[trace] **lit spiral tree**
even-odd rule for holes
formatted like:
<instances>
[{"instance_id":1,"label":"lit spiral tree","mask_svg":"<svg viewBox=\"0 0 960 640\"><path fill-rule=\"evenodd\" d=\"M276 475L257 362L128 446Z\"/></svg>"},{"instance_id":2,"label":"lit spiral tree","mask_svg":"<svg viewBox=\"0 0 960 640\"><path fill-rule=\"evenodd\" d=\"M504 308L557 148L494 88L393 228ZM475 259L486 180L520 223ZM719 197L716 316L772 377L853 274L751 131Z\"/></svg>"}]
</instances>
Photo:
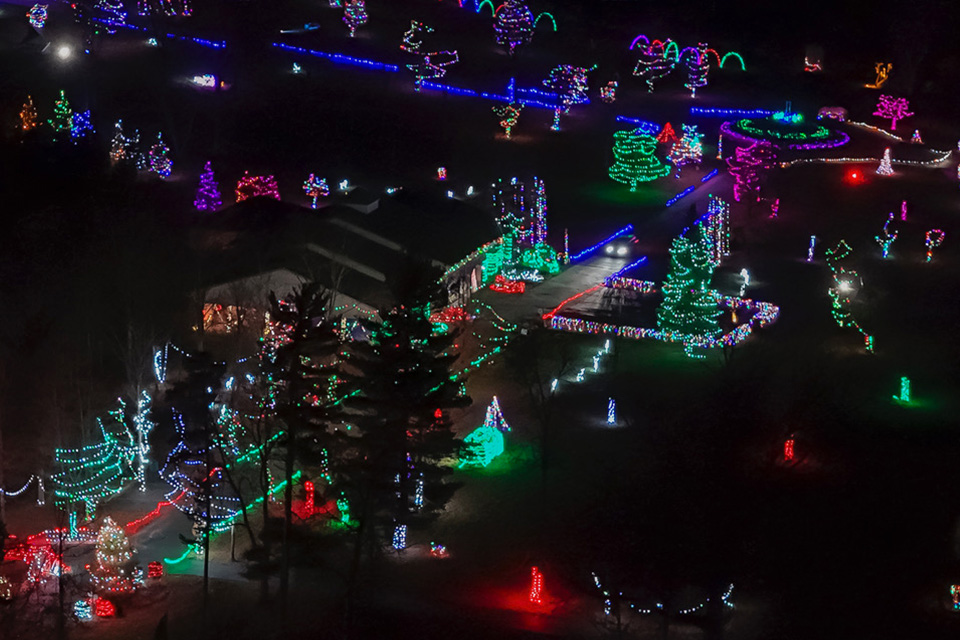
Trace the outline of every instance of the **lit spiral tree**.
<instances>
[{"instance_id":1,"label":"lit spiral tree","mask_svg":"<svg viewBox=\"0 0 960 640\"><path fill-rule=\"evenodd\" d=\"M532 39L534 28L534 16L523 0L506 0L496 13L494 24L497 44L508 46L509 54L513 56L518 46L528 44Z\"/></svg>"}]
</instances>

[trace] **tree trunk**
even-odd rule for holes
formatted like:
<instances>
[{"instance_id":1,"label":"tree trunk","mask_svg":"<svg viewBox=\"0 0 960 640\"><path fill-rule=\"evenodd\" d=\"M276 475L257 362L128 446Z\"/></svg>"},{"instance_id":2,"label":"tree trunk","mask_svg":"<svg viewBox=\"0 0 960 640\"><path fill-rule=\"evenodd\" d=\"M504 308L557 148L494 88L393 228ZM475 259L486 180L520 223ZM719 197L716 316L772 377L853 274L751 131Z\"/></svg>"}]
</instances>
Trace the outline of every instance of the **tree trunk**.
<instances>
[{"instance_id":1,"label":"tree trunk","mask_svg":"<svg viewBox=\"0 0 960 640\"><path fill-rule=\"evenodd\" d=\"M290 554L289 544L290 540L290 530L292 522L292 480L295 455L296 438L295 419L287 422L287 445L285 457L285 462L284 515L281 563L280 588L282 617L285 625L287 621L289 590Z\"/></svg>"}]
</instances>

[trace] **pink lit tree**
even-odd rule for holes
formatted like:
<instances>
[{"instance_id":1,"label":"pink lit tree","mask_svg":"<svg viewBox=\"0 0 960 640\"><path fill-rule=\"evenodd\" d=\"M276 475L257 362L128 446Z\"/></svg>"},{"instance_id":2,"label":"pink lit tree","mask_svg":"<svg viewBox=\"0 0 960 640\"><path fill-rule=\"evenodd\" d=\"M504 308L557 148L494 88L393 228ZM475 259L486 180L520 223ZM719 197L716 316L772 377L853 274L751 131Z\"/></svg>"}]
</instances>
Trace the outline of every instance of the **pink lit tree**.
<instances>
[{"instance_id":1,"label":"pink lit tree","mask_svg":"<svg viewBox=\"0 0 960 640\"><path fill-rule=\"evenodd\" d=\"M210 161L207 161L202 172L194 203L195 208L200 211L214 211L220 207L222 203L220 190L213 171Z\"/></svg>"},{"instance_id":2,"label":"pink lit tree","mask_svg":"<svg viewBox=\"0 0 960 640\"><path fill-rule=\"evenodd\" d=\"M905 98L896 98L886 95L880 95L876 111L873 115L883 118L887 118L891 120L891 130L896 130L896 125L897 121L913 115L913 113L908 111L909 107L909 101Z\"/></svg>"},{"instance_id":3,"label":"pink lit tree","mask_svg":"<svg viewBox=\"0 0 960 640\"><path fill-rule=\"evenodd\" d=\"M747 147L736 147L734 156L727 158L728 171L734 178L734 198L738 203L743 195L754 193L755 201L759 201L760 181L767 171L774 166L775 156L771 143L764 141L758 141Z\"/></svg>"},{"instance_id":4,"label":"pink lit tree","mask_svg":"<svg viewBox=\"0 0 960 640\"><path fill-rule=\"evenodd\" d=\"M243 177L238 182L235 191L236 197L236 201L240 202L252 197L263 196L269 197L280 200L276 179L272 175L264 176L252 176L246 171Z\"/></svg>"}]
</instances>

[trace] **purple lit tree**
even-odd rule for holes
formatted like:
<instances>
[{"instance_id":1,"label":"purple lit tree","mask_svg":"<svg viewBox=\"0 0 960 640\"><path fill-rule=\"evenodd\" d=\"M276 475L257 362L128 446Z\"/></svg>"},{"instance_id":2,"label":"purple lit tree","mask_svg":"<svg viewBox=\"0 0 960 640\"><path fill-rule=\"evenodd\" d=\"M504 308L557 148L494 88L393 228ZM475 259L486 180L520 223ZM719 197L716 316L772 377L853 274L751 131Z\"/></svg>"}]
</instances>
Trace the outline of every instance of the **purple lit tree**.
<instances>
[{"instance_id":1,"label":"purple lit tree","mask_svg":"<svg viewBox=\"0 0 960 640\"><path fill-rule=\"evenodd\" d=\"M494 25L497 43L501 45L508 45L510 56L514 54L517 46L529 43L532 39L534 27L534 16L523 0L506 0L500 7L496 14Z\"/></svg>"},{"instance_id":2,"label":"purple lit tree","mask_svg":"<svg viewBox=\"0 0 960 640\"><path fill-rule=\"evenodd\" d=\"M211 162L207 161L202 172L194 203L195 208L200 211L214 211L222 205L221 194L212 169Z\"/></svg>"},{"instance_id":3,"label":"purple lit tree","mask_svg":"<svg viewBox=\"0 0 960 640\"><path fill-rule=\"evenodd\" d=\"M873 115L891 120L891 130L896 130L896 125L897 121L913 115L913 113L908 111L909 107L909 101L905 98L896 98L886 95L880 95L877 110Z\"/></svg>"},{"instance_id":4,"label":"purple lit tree","mask_svg":"<svg viewBox=\"0 0 960 640\"><path fill-rule=\"evenodd\" d=\"M738 203L744 194L754 193L754 201L759 201L760 181L767 171L774 166L775 157L772 145L766 141L758 141L747 147L736 147L734 155L726 159L728 171L734 178L734 198Z\"/></svg>"}]
</instances>

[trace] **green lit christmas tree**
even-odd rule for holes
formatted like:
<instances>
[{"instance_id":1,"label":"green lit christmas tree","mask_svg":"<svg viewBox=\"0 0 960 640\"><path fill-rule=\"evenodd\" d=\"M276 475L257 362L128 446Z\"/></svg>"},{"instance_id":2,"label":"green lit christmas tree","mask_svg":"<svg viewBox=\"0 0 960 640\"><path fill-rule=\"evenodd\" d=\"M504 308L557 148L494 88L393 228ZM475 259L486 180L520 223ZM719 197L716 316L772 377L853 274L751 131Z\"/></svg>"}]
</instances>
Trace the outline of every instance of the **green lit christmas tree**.
<instances>
[{"instance_id":1,"label":"green lit christmas tree","mask_svg":"<svg viewBox=\"0 0 960 640\"><path fill-rule=\"evenodd\" d=\"M656 139L637 130L625 130L614 133L614 143L613 152L615 159L615 163L609 170L610 179L629 185L631 191L635 191L638 183L651 181L665 176L670 173L670 168L659 161L654 155L657 144Z\"/></svg>"},{"instance_id":2,"label":"green lit christmas tree","mask_svg":"<svg viewBox=\"0 0 960 640\"><path fill-rule=\"evenodd\" d=\"M53 118L48 120L48 123L51 127L54 133L54 138L59 138L60 134L65 132L69 134L72 123L72 110L63 90L61 90L59 99L55 101Z\"/></svg>"},{"instance_id":3,"label":"green lit christmas tree","mask_svg":"<svg viewBox=\"0 0 960 640\"><path fill-rule=\"evenodd\" d=\"M700 341L717 337L721 331L717 321L721 313L717 303L717 293L709 287L713 269L708 248L698 225L686 233L675 238L670 248L671 268L662 287L664 299L657 311L658 328L663 332L686 342L690 337Z\"/></svg>"}]
</instances>

